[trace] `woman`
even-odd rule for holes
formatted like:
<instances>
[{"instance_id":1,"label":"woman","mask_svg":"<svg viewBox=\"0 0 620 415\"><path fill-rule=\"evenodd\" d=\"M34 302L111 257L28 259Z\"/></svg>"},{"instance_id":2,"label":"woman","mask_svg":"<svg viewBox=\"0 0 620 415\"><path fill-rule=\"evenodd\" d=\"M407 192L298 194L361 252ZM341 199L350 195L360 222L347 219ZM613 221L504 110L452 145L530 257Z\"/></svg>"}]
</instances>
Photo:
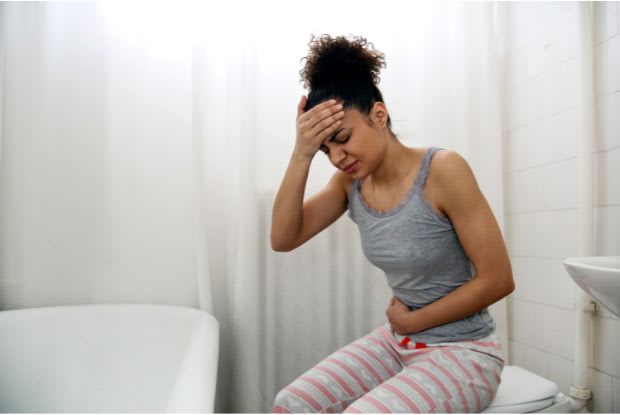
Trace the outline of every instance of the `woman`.
<instances>
[{"instance_id":1,"label":"woman","mask_svg":"<svg viewBox=\"0 0 620 415\"><path fill-rule=\"evenodd\" d=\"M491 403L498 387L504 362L494 323L486 307L514 291L510 262L500 230L467 162L457 152L434 148L409 148L400 143L392 131L388 110L376 85L385 58L362 38L324 36L310 40L310 52L301 74L310 93L298 104L296 145L273 207L271 241L274 251L289 251L298 247L331 224L346 211L359 228L364 253L373 264L384 270L394 295L386 311L388 322L364 337L344 347L322 361L280 392L274 402L273 412L479 412ZM324 189L304 202L304 191L311 161L319 149L325 153L337 170Z\"/></svg>"}]
</instances>

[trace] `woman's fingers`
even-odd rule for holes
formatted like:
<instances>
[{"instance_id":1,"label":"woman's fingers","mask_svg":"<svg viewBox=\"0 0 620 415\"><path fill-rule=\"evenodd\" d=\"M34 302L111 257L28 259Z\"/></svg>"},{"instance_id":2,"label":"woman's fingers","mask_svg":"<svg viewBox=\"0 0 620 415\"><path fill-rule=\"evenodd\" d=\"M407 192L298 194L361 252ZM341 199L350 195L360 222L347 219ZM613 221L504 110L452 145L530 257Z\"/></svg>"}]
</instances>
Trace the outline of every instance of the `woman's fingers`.
<instances>
[{"instance_id":1,"label":"woman's fingers","mask_svg":"<svg viewBox=\"0 0 620 415\"><path fill-rule=\"evenodd\" d=\"M327 116L329 116L334 111L329 109L333 107L337 104L335 100L329 100L321 103L317 105L308 111L304 113L298 118L301 123L306 123L310 124L310 128L314 127L315 125Z\"/></svg>"},{"instance_id":2,"label":"woman's fingers","mask_svg":"<svg viewBox=\"0 0 620 415\"><path fill-rule=\"evenodd\" d=\"M304 113L304 109L307 102L307 97L304 95L302 95L302 97L298 105L297 112L297 116L298 118Z\"/></svg>"},{"instance_id":3,"label":"woman's fingers","mask_svg":"<svg viewBox=\"0 0 620 415\"><path fill-rule=\"evenodd\" d=\"M332 117L341 111L342 111L342 104L335 104L321 110L315 115L310 119L312 128L320 127L319 131L326 127L336 120Z\"/></svg>"},{"instance_id":4,"label":"woman's fingers","mask_svg":"<svg viewBox=\"0 0 620 415\"><path fill-rule=\"evenodd\" d=\"M330 116L329 116L318 123L312 128L312 133L317 136L320 136L324 139L329 135L334 133L340 124L343 116L344 118L344 112L342 110Z\"/></svg>"},{"instance_id":5,"label":"woman's fingers","mask_svg":"<svg viewBox=\"0 0 620 415\"><path fill-rule=\"evenodd\" d=\"M303 114L303 110L307 104L307 98L303 95L298 105L297 131L297 144L296 148L303 154L309 156L313 156L319 149L325 139L334 134L341 123L344 112L341 105L334 100L324 101Z\"/></svg>"},{"instance_id":6,"label":"woman's fingers","mask_svg":"<svg viewBox=\"0 0 620 415\"><path fill-rule=\"evenodd\" d=\"M308 132L313 137L320 137L323 139L335 131L339 122L344 116L344 112L341 104L337 104L333 99L329 101L326 101L316 106L299 117L298 122L298 126L300 130Z\"/></svg>"}]
</instances>

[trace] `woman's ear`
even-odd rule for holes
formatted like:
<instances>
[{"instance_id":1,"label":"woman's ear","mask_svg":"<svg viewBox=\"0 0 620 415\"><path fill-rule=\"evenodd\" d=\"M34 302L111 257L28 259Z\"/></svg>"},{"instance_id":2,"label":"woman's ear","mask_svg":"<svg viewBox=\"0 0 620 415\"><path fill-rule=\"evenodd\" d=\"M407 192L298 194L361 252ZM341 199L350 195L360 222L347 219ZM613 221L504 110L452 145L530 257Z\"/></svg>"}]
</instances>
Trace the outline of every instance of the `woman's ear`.
<instances>
[{"instance_id":1,"label":"woman's ear","mask_svg":"<svg viewBox=\"0 0 620 415\"><path fill-rule=\"evenodd\" d=\"M386 105L382 102L376 102L371 110L370 115L371 120L375 126L382 128L386 126L387 124L389 114L388 114Z\"/></svg>"}]
</instances>

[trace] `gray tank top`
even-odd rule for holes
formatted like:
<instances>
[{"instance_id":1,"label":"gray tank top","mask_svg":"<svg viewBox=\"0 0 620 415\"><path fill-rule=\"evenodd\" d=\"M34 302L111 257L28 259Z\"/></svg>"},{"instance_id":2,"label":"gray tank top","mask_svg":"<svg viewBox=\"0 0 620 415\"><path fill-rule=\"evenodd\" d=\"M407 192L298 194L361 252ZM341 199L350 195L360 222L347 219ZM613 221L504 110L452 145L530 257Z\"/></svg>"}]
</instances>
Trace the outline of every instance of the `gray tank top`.
<instances>
[{"instance_id":1,"label":"gray tank top","mask_svg":"<svg viewBox=\"0 0 620 415\"><path fill-rule=\"evenodd\" d=\"M430 162L435 151L444 149L432 147L426 153L417 177L407 195L393 210L382 212L372 209L363 198L360 189L361 182L355 179L348 192L348 215L358 226L360 232L363 250L370 262L384 271L389 285L395 296L414 310L425 306L443 297L472 278L475 273L475 269L466 255L450 220L437 214L425 198L422 191L429 173ZM430 328L407 336L416 342L431 343L450 341L480 339L493 333L495 329L495 322L486 308L463 319Z\"/></svg>"}]
</instances>

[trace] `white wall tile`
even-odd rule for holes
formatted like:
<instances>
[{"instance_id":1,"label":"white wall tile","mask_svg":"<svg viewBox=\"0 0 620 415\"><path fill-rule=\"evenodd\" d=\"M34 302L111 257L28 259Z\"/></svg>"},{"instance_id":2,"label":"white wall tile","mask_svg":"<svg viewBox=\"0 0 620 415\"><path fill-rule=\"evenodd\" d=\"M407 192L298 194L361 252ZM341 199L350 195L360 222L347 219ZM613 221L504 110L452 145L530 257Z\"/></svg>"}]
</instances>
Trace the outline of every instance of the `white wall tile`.
<instances>
[{"instance_id":1,"label":"white wall tile","mask_svg":"<svg viewBox=\"0 0 620 415\"><path fill-rule=\"evenodd\" d=\"M559 13L553 20L549 22L550 30L550 39L551 47L550 51L551 57L551 64L556 65L577 56L579 44L578 40L579 32L579 27L577 19L577 15L575 10L570 10L563 13Z\"/></svg>"},{"instance_id":2,"label":"white wall tile","mask_svg":"<svg viewBox=\"0 0 620 415\"><path fill-rule=\"evenodd\" d=\"M537 124L538 130L531 134L532 140L529 145L531 150L526 160L521 162L526 165L537 166L554 162L561 161L576 157L578 154L579 132L578 113L576 109L571 109L560 113L548 118Z\"/></svg>"},{"instance_id":3,"label":"white wall tile","mask_svg":"<svg viewBox=\"0 0 620 415\"><path fill-rule=\"evenodd\" d=\"M598 205L620 205L620 148L615 148L617 149L602 152L597 154L595 158L595 170L596 180L595 203Z\"/></svg>"},{"instance_id":4,"label":"white wall tile","mask_svg":"<svg viewBox=\"0 0 620 415\"><path fill-rule=\"evenodd\" d=\"M551 33L552 27L544 23L537 31L533 32L533 36L528 50L529 54L529 62L528 69L532 77L541 75L549 69L553 64L552 59L553 57L552 52Z\"/></svg>"},{"instance_id":5,"label":"white wall tile","mask_svg":"<svg viewBox=\"0 0 620 415\"><path fill-rule=\"evenodd\" d=\"M572 360L564 358L563 357L551 354L546 354L547 359L546 366L547 368L546 377L557 384L561 392L568 396L569 396L569 387L572 383L573 379L574 364Z\"/></svg>"},{"instance_id":6,"label":"white wall tile","mask_svg":"<svg viewBox=\"0 0 620 415\"><path fill-rule=\"evenodd\" d=\"M606 150L614 148L620 147L620 91L598 98L596 105L596 117L597 139L596 146L598 151Z\"/></svg>"},{"instance_id":7,"label":"white wall tile","mask_svg":"<svg viewBox=\"0 0 620 415\"><path fill-rule=\"evenodd\" d=\"M598 413L611 413L613 406L612 377L607 374L589 368L589 376L591 384L592 394L592 399L588 402L587 407L591 412Z\"/></svg>"},{"instance_id":8,"label":"white wall tile","mask_svg":"<svg viewBox=\"0 0 620 415\"><path fill-rule=\"evenodd\" d=\"M516 46L512 55L515 76L513 85L517 85L536 77L546 71L549 67L551 63L551 41L550 28L546 21L545 17L537 15L534 23L524 35L521 43Z\"/></svg>"},{"instance_id":9,"label":"white wall tile","mask_svg":"<svg viewBox=\"0 0 620 415\"><path fill-rule=\"evenodd\" d=\"M620 321L596 316L593 319L592 335L594 340L593 343L593 367L603 372L616 377L620 377L620 355L618 352L618 345L620 345Z\"/></svg>"},{"instance_id":10,"label":"white wall tile","mask_svg":"<svg viewBox=\"0 0 620 415\"><path fill-rule=\"evenodd\" d=\"M593 3L594 21L594 42L598 44L605 41L618 34L617 1L598 1Z\"/></svg>"},{"instance_id":11,"label":"white wall tile","mask_svg":"<svg viewBox=\"0 0 620 415\"><path fill-rule=\"evenodd\" d=\"M620 36L615 36L609 40L596 46L594 50L594 58L595 92L598 97L604 96L620 90Z\"/></svg>"},{"instance_id":12,"label":"white wall tile","mask_svg":"<svg viewBox=\"0 0 620 415\"><path fill-rule=\"evenodd\" d=\"M573 58L555 65L540 77L538 93L538 98L542 105L542 116L546 118L578 105L579 84L577 60Z\"/></svg>"},{"instance_id":13,"label":"white wall tile","mask_svg":"<svg viewBox=\"0 0 620 415\"><path fill-rule=\"evenodd\" d=\"M517 35L522 34L514 37L520 41L524 41L528 37L530 32L540 26L556 20L561 17L565 18L572 13L574 17L576 10L575 2L510 2L509 15L509 21L512 35L513 31Z\"/></svg>"},{"instance_id":14,"label":"white wall tile","mask_svg":"<svg viewBox=\"0 0 620 415\"><path fill-rule=\"evenodd\" d=\"M514 89L532 77L527 68L528 57L528 44L523 43L512 48L509 53L507 63L509 68L510 68L506 75L508 89Z\"/></svg>"},{"instance_id":15,"label":"white wall tile","mask_svg":"<svg viewBox=\"0 0 620 415\"><path fill-rule=\"evenodd\" d=\"M544 189L544 207L549 210L575 208L579 207L578 195L579 189L579 159L572 159L545 166L543 175Z\"/></svg>"},{"instance_id":16,"label":"white wall tile","mask_svg":"<svg viewBox=\"0 0 620 415\"><path fill-rule=\"evenodd\" d=\"M517 288L508 301L510 349L512 362L554 380L566 395L573 376L574 314L576 286L565 270L561 259L578 254L578 166L579 132L578 91L579 2L552 2L531 3L513 2L509 7L511 11L506 64L506 84L512 86L505 96L505 170L507 223L506 234ZM595 76L597 100L597 151L612 150L597 154L595 165L598 173L595 194L597 205L606 205L595 208L596 255L620 255L620 186L619 182L620 119L620 2L596 2L595 6ZM606 311L600 311L595 318L592 380L595 397L591 405L593 411L620 412L620 370L616 350L620 342L620 320Z\"/></svg>"},{"instance_id":17,"label":"white wall tile","mask_svg":"<svg viewBox=\"0 0 620 415\"><path fill-rule=\"evenodd\" d=\"M516 365L544 377L546 376L546 354L542 351L524 344L510 340L510 354L511 358L510 365Z\"/></svg>"},{"instance_id":18,"label":"white wall tile","mask_svg":"<svg viewBox=\"0 0 620 415\"><path fill-rule=\"evenodd\" d=\"M525 203L524 208L528 211L532 212L536 211L540 211L544 209L544 197L543 170L540 168L533 168L523 172L520 176L519 183L519 201L516 203Z\"/></svg>"},{"instance_id":19,"label":"white wall tile","mask_svg":"<svg viewBox=\"0 0 620 415\"><path fill-rule=\"evenodd\" d=\"M556 159L557 149L555 149L555 138L553 134L550 134L550 126L552 125L549 120L541 120L526 127L523 130L529 141L530 154L529 152L524 164L528 167L537 167L543 164Z\"/></svg>"},{"instance_id":20,"label":"white wall tile","mask_svg":"<svg viewBox=\"0 0 620 415\"><path fill-rule=\"evenodd\" d=\"M538 167L556 158L557 150L555 146L554 136L550 132L550 125L549 120L542 120L528 126L526 130L530 141L530 151L524 164L528 167Z\"/></svg>"},{"instance_id":21,"label":"white wall tile","mask_svg":"<svg viewBox=\"0 0 620 415\"><path fill-rule=\"evenodd\" d=\"M543 75L531 79L527 81L515 88L515 105L514 109L515 125L519 127L530 124L543 118L543 105L545 101L543 99L543 92L547 87L547 81Z\"/></svg>"},{"instance_id":22,"label":"white wall tile","mask_svg":"<svg viewBox=\"0 0 620 415\"><path fill-rule=\"evenodd\" d=\"M548 125L551 130L549 131L555 151L556 157L551 161L558 161L572 158L578 156L579 132L579 128L578 113L577 109L568 110L548 119Z\"/></svg>"},{"instance_id":23,"label":"white wall tile","mask_svg":"<svg viewBox=\"0 0 620 415\"><path fill-rule=\"evenodd\" d=\"M515 291L511 294L513 298L521 300L542 303L546 301L547 290L545 290L547 284L546 280L550 274L549 267L549 262L539 258L529 257L519 257L511 259L511 262L515 284Z\"/></svg>"},{"instance_id":24,"label":"white wall tile","mask_svg":"<svg viewBox=\"0 0 620 415\"><path fill-rule=\"evenodd\" d=\"M535 4L535 2L509 2L508 24L511 30L510 37L511 42L515 44L521 44L526 42L535 23L541 17L539 5Z\"/></svg>"},{"instance_id":25,"label":"white wall tile","mask_svg":"<svg viewBox=\"0 0 620 415\"><path fill-rule=\"evenodd\" d=\"M597 413L608 413L612 412L613 393L612 392L614 378L606 374L595 370L589 369L588 375L593 396L587 405L588 410ZM555 382L563 393L568 395L569 387L573 382L574 361L550 354L547 354L547 378Z\"/></svg>"},{"instance_id":26,"label":"white wall tile","mask_svg":"<svg viewBox=\"0 0 620 415\"><path fill-rule=\"evenodd\" d=\"M607 256L617 256L620 252L620 206L615 206L595 207L594 212L595 244L595 249L596 255Z\"/></svg>"},{"instance_id":27,"label":"white wall tile","mask_svg":"<svg viewBox=\"0 0 620 415\"><path fill-rule=\"evenodd\" d=\"M509 308L509 338L522 344L532 346L539 350L558 355L568 359L572 358L574 351L574 312L544 305L529 302L510 297L508 302Z\"/></svg>"},{"instance_id":28,"label":"white wall tile","mask_svg":"<svg viewBox=\"0 0 620 415\"><path fill-rule=\"evenodd\" d=\"M577 109L571 109L559 113L552 117L520 127L509 132L507 147L509 167L507 171L521 170L526 168L539 166L553 162L566 160L577 156L578 150L579 127Z\"/></svg>"},{"instance_id":29,"label":"white wall tile","mask_svg":"<svg viewBox=\"0 0 620 415\"><path fill-rule=\"evenodd\" d=\"M577 33L574 13L554 13L552 9L558 7L554 5L550 6L540 3L524 14L523 9L529 7L520 2L515 8L513 5L511 33L508 39L509 45L507 80L508 89L513 88L541 74L550 68L576 55L576 45ZM524 15L530 16L526 23L515 23L522 20ZM514 13L521 14L520 18L514 18Z\"/></svg>"},{"instance_id":30,"label":"white wall tile","mask_svg":"<svg viewBox=\"0 0 620 415\"><path fill-rule=\"evenodd\" d=\"M561 259L548 259L544 261L548 264L549 276L545 279L546 283L544 287L545 303L558 307L574 311L576 302L576 285L566 270Z\"/></svg>"},{"instance_id":31,"label":"white wall tile","mask_svg":"<svg viewBox=\"0 0 620 415\"><path fill-rule=\"evenodd\" d=\"M563 260L559 259L548 259L532 257L514 257L511 261L515 283L515 290L511 295L512 298L523 301L549 305L571 311L575 309L576 285L566 271L563 264Z\"/></svg>"},{"instance_id":32,"label":"white wall tile","mask_svg":"<svg viewBox=\"0 0 620 415\"><path fill-rule=\"evenodd\" d=\"M525 213L543 210L543 177L541 168L534 168L511 173L507 178L508 182L507 195L507 201L510 206L506 213Z\"/></svg>"},{"instance_id":33,"label":"white wall tile","mask_svg":"<svg viewBox=\"0 0 620 415\"><path fill-rule=\"evenodd\" d=\"M535 328L533 322L537 317L535 312L536 308L532 303L525 302L509 297L507 302L508 306L509 334L509 338L524 344L531 344L535 335Z\"/></svg>"},{"instance_id":34,"label":"white wall tile","mask_svg":"<svg viewBox=\"0 0 620 415\"><path fill-rule=\"evenodd\" d=\"M508 133L507 145L505 150L507 154L506 159L506 171L510 172L525 168L526 166L528 154L531 152L530 147L530 141L527 135L523 132L522 128L517 130L514 130Z\"/></svg>"},{"instance_id":35,"label":"white wall tile","mask_svg":"<svg viewBox=\"0 0 620 415\"><path fill-rule=\"evenodd\" d=\"M537 310L536 317L533 321L535 337L529 341L534 341L537 346L546 352L561 356L567 359L572 359L574 354L575 312L542 305L536 305L535 308Z\"/></svg>"},{"instance_id":36,"label":"white wall tile","mask_svg":"<svg viewBox=\"0 0 620 415\"><path fill-rule=\"evenodd\" d=\"M506 217L506 243L510 256L532 256L534 253L534 239L533 216L532 214L514 214Z\"/></svg>"},{"instance_id":37,"label":"white wall tile","mask_svg":"<svg viewBox=\"0 0 620 415\"><path fill-rule=\"evenodd\" d=\"M533 213L534 243L534 251L536 256L548 258L564 258L574 256L578 256L578 209L569 209L568 210L548 211ZM525 239L524 235L521 239Z\"/></svg>"}]
</instances>

